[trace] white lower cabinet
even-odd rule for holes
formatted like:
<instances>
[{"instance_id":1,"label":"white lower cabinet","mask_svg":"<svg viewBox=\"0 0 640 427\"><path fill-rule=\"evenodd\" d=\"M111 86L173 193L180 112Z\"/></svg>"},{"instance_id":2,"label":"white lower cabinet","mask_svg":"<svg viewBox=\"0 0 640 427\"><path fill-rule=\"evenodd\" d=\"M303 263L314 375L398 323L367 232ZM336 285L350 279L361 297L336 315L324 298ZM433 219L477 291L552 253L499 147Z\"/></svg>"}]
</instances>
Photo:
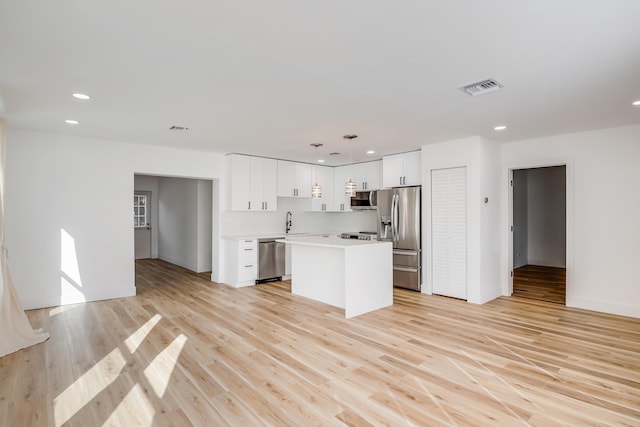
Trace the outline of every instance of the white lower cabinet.
<instances>
[{"instance_id":1,"label":"white lower cabinet","mask_svg":"<svg viewBox=\"0 0 640 427\"><path fill-rule=\"evenodd\" d=\"M258 246L256 239L224 239L225 257L225 283L235 287L240 287L254 285L257 278L258 266L257 264L258 260L257 254Z\"/></svg>"}]
</instances>

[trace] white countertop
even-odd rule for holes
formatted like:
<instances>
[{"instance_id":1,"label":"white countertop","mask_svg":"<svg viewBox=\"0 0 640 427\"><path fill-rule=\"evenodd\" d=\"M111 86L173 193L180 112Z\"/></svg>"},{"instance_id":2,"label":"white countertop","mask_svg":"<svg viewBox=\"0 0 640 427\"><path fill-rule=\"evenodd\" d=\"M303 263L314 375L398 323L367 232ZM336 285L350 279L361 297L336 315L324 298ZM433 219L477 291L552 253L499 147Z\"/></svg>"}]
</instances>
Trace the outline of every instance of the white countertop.
<instances>
[{"instance_id":1,"label":"white countertop","mask_svg":"<svg viewBox=\"0 0 640 427\"><path fill-rule=\"evenodd\" d=\"M302 233L265 233L246 235L228 235L222 236L223 239L236 240L248 240L269 238L280 239L284 239L297 238L307 236L335 235L339 235L341 232L335 232L331 232L323 233L316 232Z\"/></svg>"},{"instance_id":2,"label":"white countertop","mask_svg":"<svg viewBox=\"0 0 640 427\"><path fill-rule=\"evenodd\" d=\"M361 246L381 244L392 244L388 242L373 240L341 239L337 234L324 234L322 235L296 236L291 236L286 239L280 239L279 241L289 244L296 245L318 246L325 247L342 248L356 246Z\"/></svg>"}]
</instances>

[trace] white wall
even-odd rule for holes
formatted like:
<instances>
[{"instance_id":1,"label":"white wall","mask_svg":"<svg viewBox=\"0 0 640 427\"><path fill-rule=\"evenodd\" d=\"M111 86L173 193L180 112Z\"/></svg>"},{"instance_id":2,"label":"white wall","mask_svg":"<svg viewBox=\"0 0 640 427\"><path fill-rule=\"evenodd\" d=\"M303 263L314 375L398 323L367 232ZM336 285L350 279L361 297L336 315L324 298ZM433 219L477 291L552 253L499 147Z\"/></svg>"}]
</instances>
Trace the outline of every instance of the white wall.
<instances>
[{"instance_id":1,"label":"white wall","mask_svg":"<svg viewBox=\"0 0 640 427\"><path fill-rule=\"evenodd\" d=\"M131 197L134 191L134 174L162 175L214 179L214 246L213 251L214 281L221 272L219 210L224 208L219 201L224 199L217 181L224 176L224 156L218 154L147 146L118 142L18 130L9 127L7 153L6 244L10 252L10 264L19 297L26 309L50 306L86 300L95 300L134 295L134 239L131 224Z\"/></svg>"},{"instance_id":2,"label":"white wall","mask_svg":"<svg viewBox=\"0 0 640 427\"><path fill-rule=\"evenodd\" d=\"M135 175L134 180L134 191L146 191L151 192L151 255L152 258L158 258L158 177L154 176L140 175Z\"/></svg>"},{"instance_id":3,"label":"white wall","mask_svg":"<svg viewBox=\"0 0 640 427\"><path fill-rule=\"evenodd\" d=\"M565 268L566 264L566 190L566 168L562 166L528 169L527 173L527 263L533 265Z\"/></svg>"},{"instance_id":4,"label":"white wall","mask_svg":"<svg viewBox=\"0 0 640 427\"><path fill-rule=\"evenodd\" d=\"M206 180L197 180L197 199L198 203L197 208L197 261L196 272L206 272L212 270L212 214L213 208L212 193L213 195L212 181Z\"/></svg>"},{"instance_id":5,"label":"white wall","mask_svg":"<svg viewBox=\"0 0 640 427\"><path fill-rule=\"evenodd\" d=\"M640 288L637 277L636 265L640 257L640 223L638 216L640 209L640 193L637 188L640 181L640 125L635 125L524 141L502 145L503 173L502 198L506 201L508 197L507 170L566 164L567 218L566 242L567 252L567 305L618 314L640 317ZM510 258L507 247L508 233L504 233L502 265L507 266ZM508 226L508 208L504 208L501 229L506 230ZM508 277L503 275L503 289L508 292Z\"/></svg>"},{"instance_id":6,"label":"white wall","mask_svg":"<svg viewBox=\"0 0 640 427\"><path fill-rule=\"evenodd\" d=\"M467 282L468 286L467 301L474 303L483 303L499 296L501 292L499 277L499 258L501 243L498 230L499 222L500 202L498 181L499 175L499 148L496 143L480 137L474 137L442 143L422 146L423 232L423 292L432 293L431 228L431 170L456 167L466 167L467 173ZM483 202L486 196L488 203Z\"/></svg>"},{"instance_id":7,"label":"white wall","mask_svg":"<svg viewBox=\"0 0 640 427\"><path fill-rule=\"evenodd\" d=\"M527 169L513 170L513 225L514 229L513 234L513 269L528 265L528 255L527 251L528 245L528 225L527 182Z\"/></svg>"},{"instance_id":8,"label":"white wall","mask_svg":"<svg viewBox=\"0 0 640 427\"><path fill-rule=\"evenodd\" d=\"M170 263L184 267L192 271L197 271L198 248L197 241L198 232L197 227L198 203L197 180L176 178L170 178L160 177L159 185L159 258Z\"/></svg>"}]
</instances>

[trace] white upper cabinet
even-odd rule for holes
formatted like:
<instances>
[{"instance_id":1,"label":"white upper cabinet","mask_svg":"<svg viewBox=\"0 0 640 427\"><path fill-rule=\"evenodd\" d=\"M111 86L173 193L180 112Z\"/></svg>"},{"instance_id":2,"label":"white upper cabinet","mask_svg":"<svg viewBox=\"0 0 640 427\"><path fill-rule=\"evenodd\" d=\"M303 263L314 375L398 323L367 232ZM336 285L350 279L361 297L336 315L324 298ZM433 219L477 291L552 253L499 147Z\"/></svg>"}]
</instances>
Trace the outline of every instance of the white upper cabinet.
<instances>
[{"instance_id":1,"label":"white upper cabinet","mask_svg":"<svg viewBox=\"0 0 640 427\"><path fill-rule=\"evenodd\" d=\"M312 174L312 166L308 164L278 160L277 163L277 197L298 197L311 198Z\"/></svg>"},{"instance_id":2,"label":"white upper cabinet","mask_svg":"<svg viewBox=\"0 0 640 427\"><path fill-rule=\"evenodd\" d=\"M257 158L252 158L251 179L252 183L251 190L251 202L252 210L273 211L277 211L277 163L275 159Z\"/></svg>"},{"instance_id":3,"label":"white upper cabinet","mask_svg":"<svg viewBox=\"0 0 640 427\"><path fill-rule=\"evenodd\" d=\"M356 191L366 191L375 190L380 188L382 161L374 161L355 164L349 167L352 169L352 180L357 184Z\"/></svg>"},{"instance_id":4,"label":"white upper cabinet","mask_svg":"<svg viewBox=\"0 0 640 427\"><path fill-rule=\"evenodd\" d=\"M321 212L332 211L334 206L333 169L332 167L314 165L312 168L312 183L320 185L322 194L320 198L312 198L312 211Z\"/></svg>"},{"instance_id":5,"label":"white upper cabinet","mask_svg":"<svg viewBox=\"0 0 640 427\"><path fill-rule=\"evenodd\" d=\"M337 212L351 212L351 204L350 197L345 196L345 185L349 178L353 180L352 173L350 166L333 167L334 179L334 184L333 205L331 210Z\"/></svg>"},{"instance_id":6,"label":"white upper cabinet","mask_svg":"<svg viewBox=\"0 0 640 427\"><path fill-rule=\"evenodd\" d=\"M227 161L228 173L230 185L230 202L231 210L236 211L273 211L277 210L277 169L276 160L263 158L232 154L228 156Z\"/></svg>"},{"instance_id":7,"label":"white upper cabinet","mask_svg":"<svg viewBox=\"0 0 640 427\"><path fill-rule=\"evenodd\" d=\"M383 156L383 187L388 188L393 187L421 185L421 151L415 151L413 152L404 153L393 155Z\"/></svg>"}]
</instances>

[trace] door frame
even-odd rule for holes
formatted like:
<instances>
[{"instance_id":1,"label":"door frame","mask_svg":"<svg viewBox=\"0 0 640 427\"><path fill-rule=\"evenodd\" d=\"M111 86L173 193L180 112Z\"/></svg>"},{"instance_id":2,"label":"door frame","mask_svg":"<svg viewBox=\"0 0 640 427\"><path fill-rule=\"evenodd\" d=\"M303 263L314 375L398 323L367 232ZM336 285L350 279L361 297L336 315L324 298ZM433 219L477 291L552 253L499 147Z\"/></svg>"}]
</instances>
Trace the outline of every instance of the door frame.
<instances>
[{"instance_id":1,"label":"door frame","mask_svg":"<svg viewBox=\"0 0 640 427\"><path fill-rule=\"evenodd\" d=\"M575 266L574 261L574 222L575 217L574 204L574 171L573 158L557 158L555 159L530 159L522 161L503 163L503 171L502 176L506 178L502 184L502 199L507 201L502 217L503 243L503 251L501 264L504 272L502 283L502 295L511 296L513 292L513 233L511 229L513 225L513 188L511 184L513 177L513 170L542 168L556 166L565 166L566 182L565 202L566 206L566 295L565 306L576 306L573 302L575 296L574 285Z\"/></svg>"}]
</instances>

